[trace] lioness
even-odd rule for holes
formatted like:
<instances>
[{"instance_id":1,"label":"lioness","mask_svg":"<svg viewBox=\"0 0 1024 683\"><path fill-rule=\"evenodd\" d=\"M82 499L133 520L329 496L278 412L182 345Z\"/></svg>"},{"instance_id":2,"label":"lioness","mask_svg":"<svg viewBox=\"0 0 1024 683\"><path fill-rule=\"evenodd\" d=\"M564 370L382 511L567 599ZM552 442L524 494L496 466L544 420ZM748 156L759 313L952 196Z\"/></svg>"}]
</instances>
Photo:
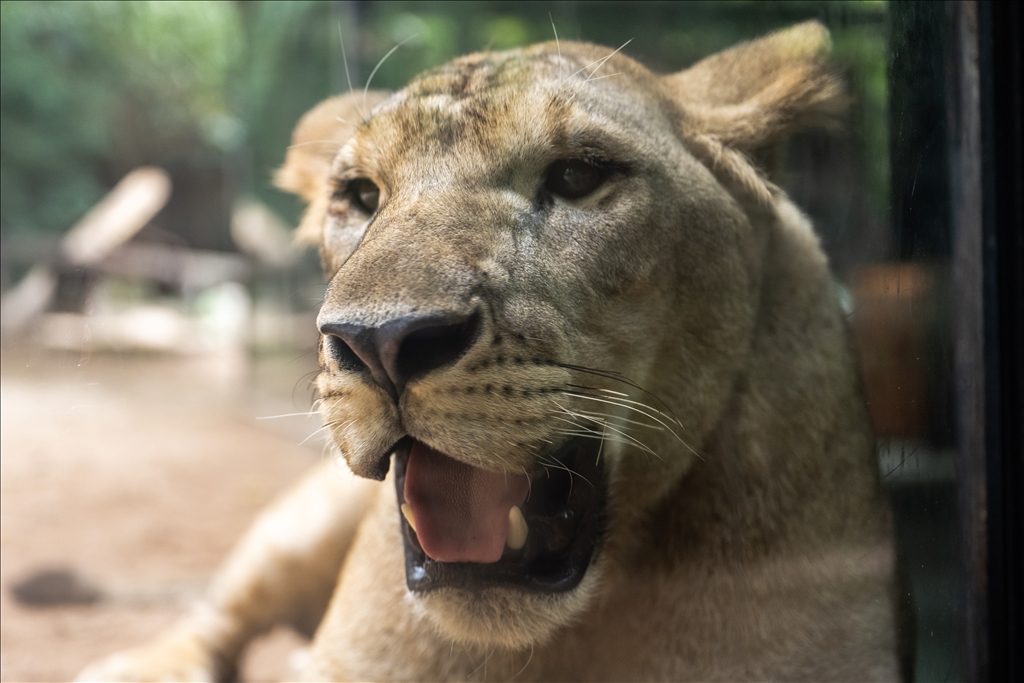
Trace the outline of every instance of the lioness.
<instances>
[{"instance_id":1,"label":"lioness","mask_svg":"<svg viewBox=\"0 0 1024 683\"><path fill-rule=\"evenodd\" d=\"M358 481L324 465L262 516L216 580L206 602L154 643L95 664L84 679L227 679L248 640L282 621L314 634L304 677L317 680L880 680L897 678L891 587L891 534L875 468L874 447L848 338L824 257L810 224L755 163L768 160L790 131L831 118L844 107L843 88L827 68L828 33L809 22L717 54L682 72L658 77L619 52L589 44L547 43L513 51L470 55L423 74L397 93L348 94L322 103L300 121L277 182L310 202L298 234L319 244L329 281L319 318L321 411L339 450Z\"/></svg>"}]
</instances>

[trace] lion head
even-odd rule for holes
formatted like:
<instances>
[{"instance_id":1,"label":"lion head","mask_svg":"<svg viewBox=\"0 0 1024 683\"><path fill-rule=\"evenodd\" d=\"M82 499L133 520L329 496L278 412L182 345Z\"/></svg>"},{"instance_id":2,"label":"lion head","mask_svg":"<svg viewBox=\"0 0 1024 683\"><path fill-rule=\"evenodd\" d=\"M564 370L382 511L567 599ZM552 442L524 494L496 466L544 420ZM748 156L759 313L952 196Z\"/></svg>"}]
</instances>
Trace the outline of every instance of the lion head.
<instances>
[{"instance_id":1,"label":"lion head","mask_svg":"<svg viewBox=\"0 0 1024 683\"><path fill-rule=\"evenodd\" d=\"M319 316L322 413L341 454L356 475L395 482L394 524L402 526L409 595L444 636L463 641L517 646L538 641L582 612L616 556L627 552L645 521L700 458L748 363L761 316L767 252L773 225L786 220L806 225L757 163L794 128L826 120L843 106L842 88L826 67L827 31L810 22L715 55L680 73L658 77L619 51L588 44L551 42L517 50L474 54L426 72L396 93L352 93L323 102L301 121L277 183L310 202L298 235L319 245L329 282ZM815 240L807 230L807 249L824 264Z\"/></svg>"}]
</instances>

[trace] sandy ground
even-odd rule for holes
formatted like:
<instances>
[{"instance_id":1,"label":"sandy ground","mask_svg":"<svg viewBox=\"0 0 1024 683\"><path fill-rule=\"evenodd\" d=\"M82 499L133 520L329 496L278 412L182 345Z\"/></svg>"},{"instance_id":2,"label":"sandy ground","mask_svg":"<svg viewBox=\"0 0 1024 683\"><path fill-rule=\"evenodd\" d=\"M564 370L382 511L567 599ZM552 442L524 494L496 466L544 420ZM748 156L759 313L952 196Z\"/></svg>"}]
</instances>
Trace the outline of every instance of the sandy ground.
<instances>
[{"instance_id":1,"label":"sandy ground","mask_svg":"<svg viewBox=\"0 0 1024 683\"><path fill-rule=\"evenodd\" d=\"M241 355L190 359L116 354L82 356L4 349L0 371L0 556L0 678L4 681L69 681L90 660L143 641L160 630L197 598L224 555L262 507L322 456L322 440L297 445L318 426L314 418L255 419L260 416L307 411L311 398L304 376L316 361L308 354L255 363ZM27 578L47 569L67 569L88 578L114 597L87 606L30 607L16 601L11 588ZM279 680L287 676L287 656L303 642L284 628L258 641L248 652L241 671L243 680Z\"/></svg>"}]
</instances>

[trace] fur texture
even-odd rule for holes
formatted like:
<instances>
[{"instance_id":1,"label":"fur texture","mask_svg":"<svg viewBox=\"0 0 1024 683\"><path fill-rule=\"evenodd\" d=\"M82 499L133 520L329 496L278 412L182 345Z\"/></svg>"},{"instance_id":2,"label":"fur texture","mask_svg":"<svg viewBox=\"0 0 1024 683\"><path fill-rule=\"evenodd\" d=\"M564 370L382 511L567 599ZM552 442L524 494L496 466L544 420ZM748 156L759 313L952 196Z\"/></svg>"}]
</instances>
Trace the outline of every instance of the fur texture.
<instances>
[{"instance_id":1,"label":"fur texture","mask_svg":"<svg viewBox=\"0 0 1024 683\"><path fill-rule=\"evenodd\" d=\"M341 453L356 475L371 476L391 445L407 434L456 459L495 471L527 472L570 432L604 436L601 459L609 478L608 531L580 586L566 593L545 596L510 588L408 592L394 485L368 484L345 505L367 505L350 541L330 551L346 557L330 604L314 638L306 677L317 680L881 680L897 678L891 597L892 556L889 521L878 485L873 442L845 329L824 256L809 223L754 162L800 126L826 122L843 108L845 94L827 67L828 34L810 22L713 56L680 73L660 77L613 50L588 44L547 43L509 52L473 54L427 72L393 95L352 93L321 104L300 122L278 182L310 202L298 237L319 243L330 280L320 318L376 327L407 315L479 316L479 333L457 362L410 381L397 398L321 349L323 413ZM203 635L206 650L230 661L246 638L286 610L257 607L258 617L243 613L257 598L252 577L283 565L276 555L238 552L237 571L208 607L229 635ZM598 189L576 201L538 195L547 167L562 159L583 159L610 169ZM269 585L273 604L290 602L299 585L332 586L305 567L327 551L300 551ZM342 189L365 177L380 189L379 208L370 216ZM301 488L281 505L291 511L306 494ZM200 633L196 616L176 632ZM278 511L287 523L300 515Z\"/></svg>"}]
</instances>

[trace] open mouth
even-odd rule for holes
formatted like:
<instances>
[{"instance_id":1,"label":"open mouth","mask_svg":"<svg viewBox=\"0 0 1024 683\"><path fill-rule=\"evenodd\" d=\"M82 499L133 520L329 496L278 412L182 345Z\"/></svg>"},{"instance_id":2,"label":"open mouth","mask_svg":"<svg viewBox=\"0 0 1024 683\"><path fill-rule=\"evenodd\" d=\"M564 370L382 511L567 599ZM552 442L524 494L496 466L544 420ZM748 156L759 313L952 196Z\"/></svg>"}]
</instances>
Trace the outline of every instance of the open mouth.
<instances>
[{"instance_id":1,"label":"open mouth","mask_svg":"<svg viewBox=\"0 0 1024 683\"><path fill-rule=\"evenodd\" d=\"M496 473L465 464L408 437L398 443L393 451L399 509L405 550L408 589L422 593L448 587L475 590L498 586L513 587L550 594L574 589L583 578L605 529L606 475L599 461L600 440L579 437L569 440L543 459L543 464L529 474Z\"/></svg>"}]
</instances>

